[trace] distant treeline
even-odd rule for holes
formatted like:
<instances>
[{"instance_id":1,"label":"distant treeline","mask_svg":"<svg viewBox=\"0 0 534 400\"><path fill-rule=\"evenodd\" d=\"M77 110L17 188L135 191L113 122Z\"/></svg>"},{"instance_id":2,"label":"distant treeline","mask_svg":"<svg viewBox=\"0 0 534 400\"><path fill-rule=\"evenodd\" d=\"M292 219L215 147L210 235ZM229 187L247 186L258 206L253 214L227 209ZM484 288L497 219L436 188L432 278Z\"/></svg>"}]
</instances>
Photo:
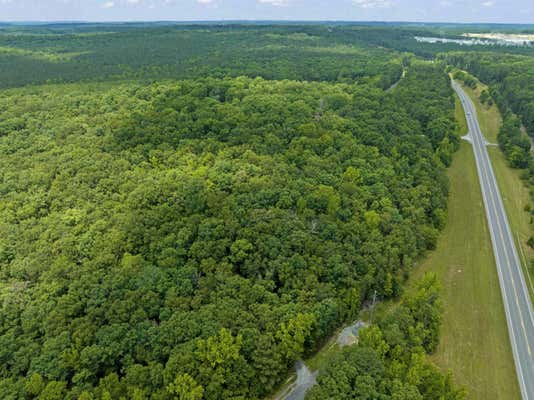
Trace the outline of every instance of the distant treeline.
<instances>
[{"instance_id":1,"label":"distant treeline","mask_svg":"<svg viewBox=\"0 0 534 400\"><path fill-rule=\"evenodd\" d=\"M411 53L432 60L439 52L460 50L466 48L455 43L437 44L416 42L415 36L437 36L458 37L453 28L445 34L434 27L397 27L381 24L373 26L342 24L202 24L192 25L163 23L159 24L132 23L128 24L65 24L0 27L0 87L12 87L50 82L109 81L120 79L180 79L210 76L219 77L243 75L268 79L293 79L313 81L374 83L383 89L397 81L402 71L401 53ZM472 46L470 50L532 54L533 48L507 48L497 46Z\"/></svg>"},{"instance_id":2,"label":"distant treeline","mask_svg":"<svg viewBox=\"0 0 534 400\"><path fill-rule=\"evenodd\" d=\"M51 28L41 27L0 30L0 87L11 87L49 82L68 82L127 79L178 79L210 76L214 77L237 76L262 77L266 79L287 79L314 81L371 83L385 89L398 80L402 72L400 56L394 51L367 45L360 35L351 30L321 26L295 26L217 25L146 27L110 26L108 30L97 30L89 25L80 32L68 25L63 28L55 26Z\"/></svg>"}]
</instances>

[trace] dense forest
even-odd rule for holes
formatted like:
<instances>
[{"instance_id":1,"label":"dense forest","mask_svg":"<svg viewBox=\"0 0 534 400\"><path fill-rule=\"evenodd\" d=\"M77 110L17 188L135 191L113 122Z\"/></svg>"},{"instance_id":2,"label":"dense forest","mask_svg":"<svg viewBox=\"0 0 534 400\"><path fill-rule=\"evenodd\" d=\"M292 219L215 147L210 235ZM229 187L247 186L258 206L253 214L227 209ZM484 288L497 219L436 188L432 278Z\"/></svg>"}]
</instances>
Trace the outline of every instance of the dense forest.
<instances>
[{"instance_id":1,"label":"dense forest","mask_svg":"<svg viewBox=\"0 0 534 400\"><path fill-rule=\"evenodd\" d=\"M93 28L81 26L82 30L66 27L58 27L27 31L23 29L0 29L0 87L10 87L33 83L93 81L112 81L133 79L160 80L165 78L178 79L211 76L218 78L243 75L268 79L283 79L340 82L372 82L382 88L387 88L400 78L402 71L402 61L398 54L388 49L368 45L351 30L318 26L191 26L148 27L137 29L126 29L109 26Z\"/></svg>"},{"instance_id":2,"label":"dense forest","mask_svg":"<svg viewBox=\"0 0 534 400\"><path fill-rule=\"evenodd\" d=\"M361 331L358 346L346 347L329 362L324 371L318 378L318 385L312 389L307 398L311 400L378 399L391 399L416 400L423 399L456 400L464 398L464 391L455 388L449 375L444 375L426 359L425 354L433 352L438 342L441 317L441 303L437 278L429 273L417 283L414 293L408 296L382 321Z\"/></svg>"},{"instance_id":3,"label":"dense forest","mask_svg":"<svg viewBox=\"0 0 534 400\"><path fill-rule=\"evenodd\" d=\"M454 115L454 96L443 64L418 61L411 56L371 45L367 36L352 42L356 29L349 34L326 27L199 27L79 30L40 27L27 31L7 27L0 37L0 189L0 399L136 399L260 399L274 392L296 360L314 351L342 322L354 320L375 291L381 299L402 298L404 284L415 262L434 246L446 221L448 185L445 171L459 142ZM338 371L327 371L310 398L334 398L329 375L343 373L372 399L460 399L463 394L425 358L437 345L441 312L434 279L426 277L415 297L406 297L395 313L363 333L362 344L345 352ZM348 363L363 356L355 370L342 372Z\"/></svg>"}]
</instances>

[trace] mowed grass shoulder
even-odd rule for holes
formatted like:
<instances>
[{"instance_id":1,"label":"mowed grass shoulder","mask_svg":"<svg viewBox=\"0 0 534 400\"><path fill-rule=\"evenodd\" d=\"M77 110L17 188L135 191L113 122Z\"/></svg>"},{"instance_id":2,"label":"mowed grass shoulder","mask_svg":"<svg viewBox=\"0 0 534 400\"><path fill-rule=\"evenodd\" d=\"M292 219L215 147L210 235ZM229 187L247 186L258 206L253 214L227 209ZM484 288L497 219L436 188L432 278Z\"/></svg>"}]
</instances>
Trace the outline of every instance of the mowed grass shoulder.
<instances>
[{"instance_id":1,"label":"mowed grass shoulder","mask_svg":"<svg viewBox=\"0 0 534 400\"><path fill-rule=\"evenodd\" d=\"M490 106L482 104L479 99L481 92L488 89L487 86L479 82L476 89L473 89L464 85L461 86L473 101L476 108L479 124L484 135L489 142L496 144L497 142L497 137L502 121L500 113L496 105L494 104ZM458 83L462 84L461 81Z\"/></svg>"},{"instance_id":2,"label":"mowed grass shoulder","mask_svg":"<svg viewBox=\"0 0 534 400\"><path fill-rule=\"evenodd\" d=\"M427 271L435 271L441 279L443 287L444 316L440 344L436 353L432 358L435 363L445 370L451 370L457 383L465 385L469 393L468 398L473 400L502 399L521 399L517 382L498 279L473 152L470 144L463 141L449 170L450 184L449 209L447 226L440 236L436 250L428 256L417 271L417 275ZM456 110L457 116L462 125L462 136L467 130L463 111L457 98Z\"/></svg>"}]
</instances>

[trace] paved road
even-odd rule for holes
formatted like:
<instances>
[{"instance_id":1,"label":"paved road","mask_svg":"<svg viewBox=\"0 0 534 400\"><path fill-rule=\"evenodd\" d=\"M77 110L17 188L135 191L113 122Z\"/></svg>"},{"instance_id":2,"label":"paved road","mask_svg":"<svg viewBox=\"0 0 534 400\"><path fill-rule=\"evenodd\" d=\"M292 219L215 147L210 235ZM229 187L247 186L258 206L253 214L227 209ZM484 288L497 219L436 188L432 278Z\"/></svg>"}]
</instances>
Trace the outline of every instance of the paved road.
<instances>
[{"instance_id":1,"label":"paved road","mask_svg":"<svg viewBox=\"0 0 534 400\"><path fill-rule=\"evenodd\" d=\"M277 396L274 400L304 400L306 395L307 391L317 384L317 379L318 371L312 372L301 359L295 365L295 369L297 374L297 378L295 382L290 385ZM360 330L369 325L361 320L359 320L344 328L337 337L335 342L341 347L355 344L357 342Z\"/></svg>"},{"instance_id":2,"label":"paved road","mask_svg":"<svg viewBox=\"0 0 534 400\"><path fill-rule=\"evenodd\" d=\"M467 119L469 130L468 138L473 146L486 212L499 279L507 321L509 334L521 392L524 400L534 400L534 321L532 305L519 259L518 255L495 177L486 148L486 142L480 129L473 103L457 83L453 82L453 87L460 97Z\"/></svg>"},{"instance_id":3,"label":"paved road","mask_svg":"<svg viewBox=\"0 0 534 400\"><path fill-rule=\"evenodd\" d=\"M405 77L406 75L406 70L404 67L400 78L387 89L386 88L386 92L388 92L394 90Z\"/></svg>"},{"instance_id":4,"label":"paved road","mask_svg":"<svg viewBox=\"0 0 534 400\"><path fill-rule=\"evenodd\" d=\"M365 327L369 325L360 319L352 324L344 328L339 334L336 340L336 344L341 347L345 346L349 346L357 343L359 335L359 331Z\"/></svg>"},{"instance_id":5,"label":"paved road","mask_svg":"<svg viewBox=\"0 0 534 400\"><path fill-rule=\"evenodd\" d=\"M295 382L284 391L281 395L276 398L276 400L304 400L308 390L313 387L316 383L317 372L311 372L302 360L301 360L296 363L295 367L297 374L297 378Z\"/></svg>"}]
</instances>

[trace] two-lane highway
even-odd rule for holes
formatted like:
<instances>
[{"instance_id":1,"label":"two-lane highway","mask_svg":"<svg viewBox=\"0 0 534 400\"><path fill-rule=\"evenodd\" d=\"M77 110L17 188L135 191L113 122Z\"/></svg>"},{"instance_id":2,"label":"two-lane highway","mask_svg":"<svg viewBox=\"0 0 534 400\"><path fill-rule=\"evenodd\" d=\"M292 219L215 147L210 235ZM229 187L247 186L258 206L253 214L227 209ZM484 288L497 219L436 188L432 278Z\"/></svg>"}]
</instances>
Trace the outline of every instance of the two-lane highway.
<instances>
[{"instance_id":1,"label":"two-lane highway","mask_svg":"<svg viewBox=\"0 0 534 400\"><path fill-rule=\"evenodd\" d=\"M534 400L534 319L532 305L520 262L493 170L486 147L486 141L482 134L476 115L476 110L473 103L457 83L453 82L453 87L459 96L465 112L469 130L469 139L473 146L476 162L486 213L499 279L514 359L521 392L524 400Z\"/></svg>"}]
</instances>

